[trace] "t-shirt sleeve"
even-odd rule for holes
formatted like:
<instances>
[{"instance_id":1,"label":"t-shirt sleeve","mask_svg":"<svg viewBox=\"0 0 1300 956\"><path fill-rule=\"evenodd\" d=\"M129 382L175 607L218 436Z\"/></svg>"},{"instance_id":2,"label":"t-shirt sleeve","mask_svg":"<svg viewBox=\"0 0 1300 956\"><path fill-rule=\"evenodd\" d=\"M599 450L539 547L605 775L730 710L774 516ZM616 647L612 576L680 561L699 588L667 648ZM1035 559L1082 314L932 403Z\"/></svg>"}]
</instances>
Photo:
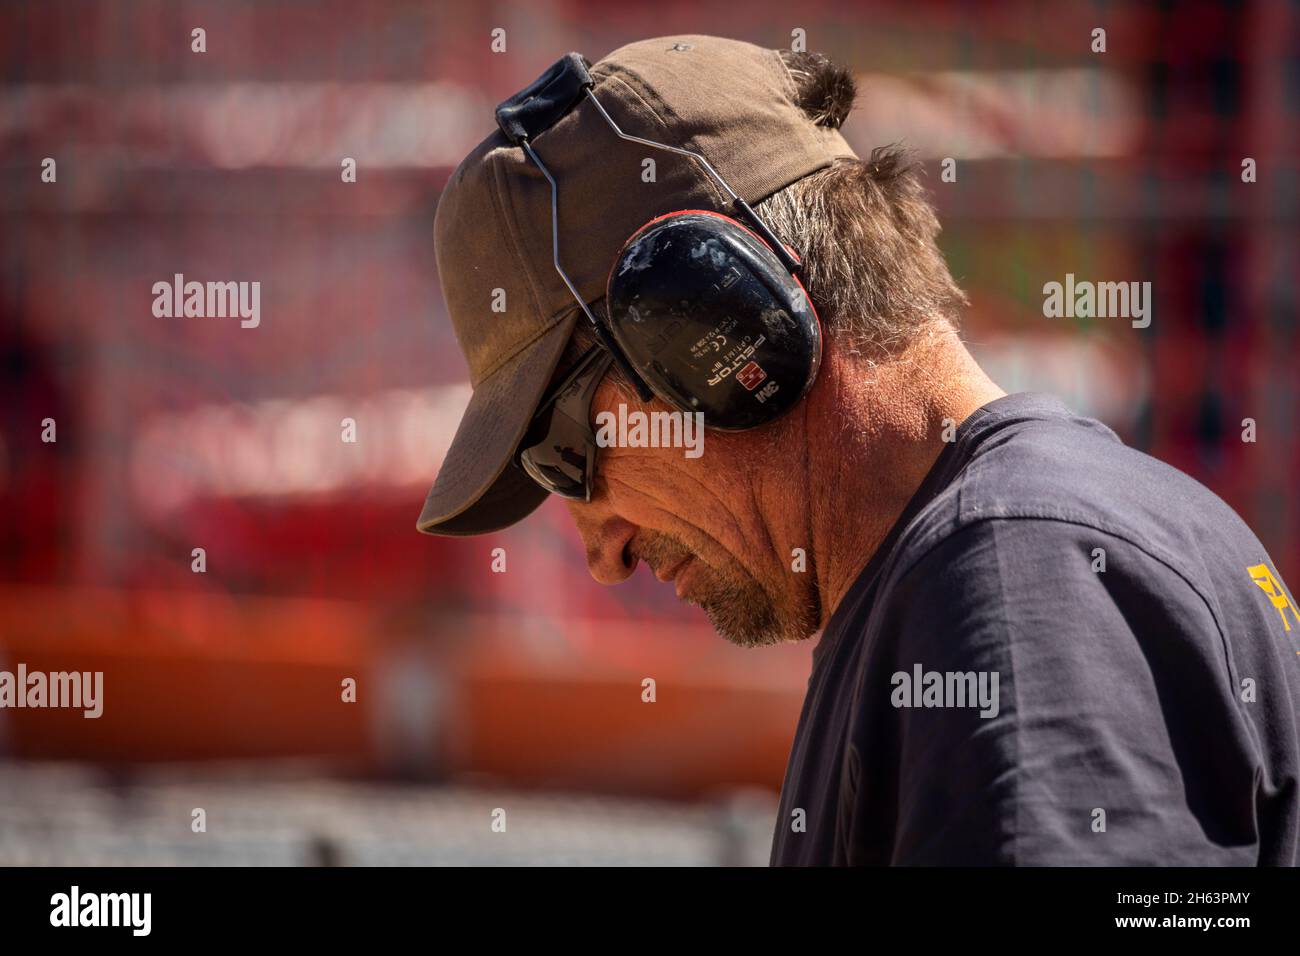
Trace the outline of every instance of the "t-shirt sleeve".
<instances>
[{"instance_id":1,"label":"t-shirt sleeve","mask_svg":"<svg viewBox=\"0 0 1300 956\"><path fill-rule=\"evenodd\" d=\"M1252 803L1259 758L1219 628L1207 602L1185 579L1135 543L1075 523L1037 519L987 519L968 526L931 548L893 583L879 643L888 686L878 679L861 693L890 694L888 709L875 709L896 721L897 819L892 859L896 864L1251 864L1258 857Z\"/></svg>"}]
</instances>

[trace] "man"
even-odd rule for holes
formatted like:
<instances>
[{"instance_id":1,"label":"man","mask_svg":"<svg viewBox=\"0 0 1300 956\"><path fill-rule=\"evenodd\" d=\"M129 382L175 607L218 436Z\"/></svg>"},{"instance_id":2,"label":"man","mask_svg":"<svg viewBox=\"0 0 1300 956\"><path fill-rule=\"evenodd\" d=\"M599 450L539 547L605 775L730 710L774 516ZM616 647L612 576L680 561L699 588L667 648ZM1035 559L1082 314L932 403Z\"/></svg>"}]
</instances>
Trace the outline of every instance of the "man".
<instances>
[{"instance_id":1,"label":"man","mask_svg":"<svg viewBox=\"0 0 1300 956\"><path fill-rule=\"evenodd\" d=\"M564 61L497 112L502 131L487 138L451 176L436 217L436 253L450 313L470 366L474 394L418 523L425 533L463 535L499 530L525 517L551 492L564 494L597 581L616 585L644 561L730 640L749 647L821 636L784 786L772 854L773 864L1296 864L1300 760L1300 618L1272 560L1242 521L1213 494L1180 472L1124 446L1110 430L1044 395L1006 395L977 366L954 331L962 298L935 243L938 224L907 158L890 148L858 160L837 130L853 105L853 79L818 55L782 54L719 38L693 36L631 43L590 68ZM688 362L668 318L624 303L624 273L660 268L627 239L678 209L730 214L790 270L779 315L825 341L784 394L799 400L761 426L710 431L698 458L671 447L600 447L589 438L602 413L682 410L711 400L698 382L677 395L659 362ZM702 308L700 295L674 295L671 274L656 277L678 319ZM794 273L805 285L819 322L802 313ZM731 287L732 259L702 300ZM711 170L652 144L699 152ZM746 365L744 387L758 394L763 372ZM656 345L637 355L635 332L648 330Z\"/></svg>"}]
</instances>

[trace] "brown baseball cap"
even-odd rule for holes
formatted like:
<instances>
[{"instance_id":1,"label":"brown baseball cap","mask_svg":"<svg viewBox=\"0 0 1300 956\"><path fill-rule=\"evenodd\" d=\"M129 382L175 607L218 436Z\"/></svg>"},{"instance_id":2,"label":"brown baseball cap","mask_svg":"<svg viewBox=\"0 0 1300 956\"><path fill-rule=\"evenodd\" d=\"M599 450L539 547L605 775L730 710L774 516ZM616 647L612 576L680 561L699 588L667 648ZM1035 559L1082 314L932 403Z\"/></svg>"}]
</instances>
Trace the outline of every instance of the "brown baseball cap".
<instances>
[{"instance_id":1,"label":"brown baseball cap","mask_svg":"<svg viewBox=\"0 0 1300 956\"><path fill-rule=\"evenodd\" d=\"M533 512L548 495L514 463L514 454L549 383L577 321L588 322L554 267L550 185L540 169L499 129L482 141L452 174L442 194L435 218L435 252L443 291L457 339L469 365L472 396L416 525L421 533L471 536L505 528ZM855 155L838 130L816 125L795 102L796 84L778 51L724 38L691 35L644 40L619 48L589 68L595 97L625 133L702 153L742 199L752 204L840 158ZM529 143L558 182L559 260L588 305L602 299L609 269L628 237L651 219L676 210L699 208L729 212L730 198L689 158L619 139L586 98ZM654 177L646 175L648 157L654 159Z\"/></svg>"}]
</instances>

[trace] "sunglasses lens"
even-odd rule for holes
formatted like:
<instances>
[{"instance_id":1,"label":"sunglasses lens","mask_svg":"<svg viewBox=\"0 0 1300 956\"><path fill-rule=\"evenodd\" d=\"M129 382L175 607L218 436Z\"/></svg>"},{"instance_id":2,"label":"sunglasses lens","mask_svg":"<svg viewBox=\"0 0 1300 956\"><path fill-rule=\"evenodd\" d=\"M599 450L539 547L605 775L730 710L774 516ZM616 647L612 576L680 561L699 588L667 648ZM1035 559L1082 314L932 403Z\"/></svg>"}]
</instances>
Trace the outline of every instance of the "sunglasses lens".
<instances>
[{"instance_id":1,"label":"sunglasses lens","mask_svg":"<svg viewBox=\"0 0 1300 956\"><path fill-rule=\"evenodd\" d=\"M594 436L588 423L591 401L597 385L612 361L612 355L593 345L578 362L550 399L544 401L519 447L518 463L532 479L549 492L571 500L590 501L596 451Z\"/></svg>"},{"instance_id":2,"label":"sunglasses lens","mask_svg":"<svg viewBox=\"0 0 1300 956\"><path fill-rule=\"evenodd\" d=\"M590 480L595 451L589 429L575 422L563 413L553 410L549 413L539 417L525 439L519 462L526 473L545 489L564 498L586 501L590 500Z\"/></svg>"}]
</instances>

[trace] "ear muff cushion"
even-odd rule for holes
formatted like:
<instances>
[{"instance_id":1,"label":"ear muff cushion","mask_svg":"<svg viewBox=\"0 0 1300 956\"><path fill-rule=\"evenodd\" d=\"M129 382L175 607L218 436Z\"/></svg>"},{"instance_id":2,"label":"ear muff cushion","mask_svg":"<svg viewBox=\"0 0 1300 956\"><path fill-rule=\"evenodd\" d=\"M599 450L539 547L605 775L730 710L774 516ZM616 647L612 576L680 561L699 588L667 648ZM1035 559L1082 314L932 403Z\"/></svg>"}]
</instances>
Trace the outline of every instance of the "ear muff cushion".
<instances>
[{"instance_id":1,"label":"ear muff cushion","mask_svg":"<svg viewBox=\"0 0 1300 956\"><path fill-rule=\"evenodd\" d=\"M794 406L814 382L821 358L821 330L816 311L802 286L761 239L734 219L706 210L686 210L653 219L629 238L613 265L606 290L612 336L654 393L681 411L703 412L706 427L739 431L769 422Z\"/></svg>"}]
</instances>

